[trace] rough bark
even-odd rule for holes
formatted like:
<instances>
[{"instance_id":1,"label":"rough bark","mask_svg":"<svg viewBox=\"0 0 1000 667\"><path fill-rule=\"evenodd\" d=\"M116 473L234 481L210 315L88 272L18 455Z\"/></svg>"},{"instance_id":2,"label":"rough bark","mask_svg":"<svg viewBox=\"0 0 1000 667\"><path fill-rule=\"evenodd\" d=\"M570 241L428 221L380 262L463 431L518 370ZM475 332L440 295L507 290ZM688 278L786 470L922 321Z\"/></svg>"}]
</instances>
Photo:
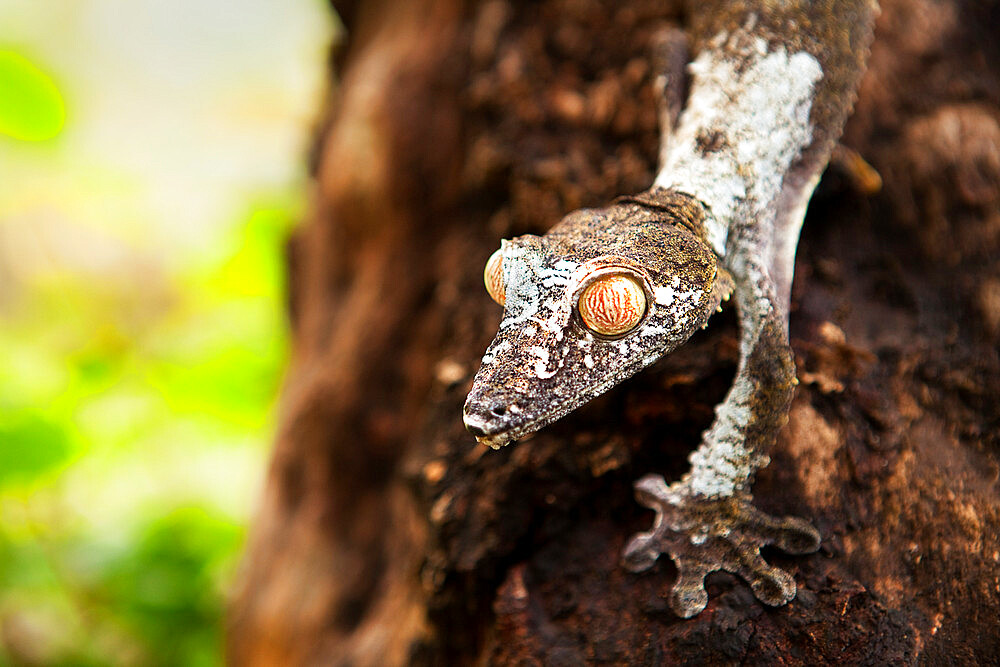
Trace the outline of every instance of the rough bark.
<instances>
[{"instance_id":1,"label":"rough bark","mask_svg":"<svg viewBox=\"0 0 1000 667\"><path fill-rule=\"evenodd\" d=\"M791 332L801 383L772 460L754 485L758 504L767 512L811 517L824 535L820 553L803 557L767 556L796 575L799 597L784 608L763 607L733 575L711 575L709 608L691 621L675 618L664 601L676 571L664 558L649 573L629 574L618 565L624 540L652 517L632 500L631 481L650 471L678 477L734 373L737 350L736 318L725 312L674 355L530 439L495 453L477 445L461 424L461 404L501 314L482 289L482 267L502 236L543 232L566 212L643 189L653 181L658 135L653 76L647 59L656 30L685 19L669 1L517 0L343 3L349 38L335 60L338 80L317 145L310 215L289 245L294 348L272 465L230 610L228 652L235 664L660 663L890 663L963 664L1000 662L1000 44L1000 2L884 0L868 74L844 140L880 171L886 187L874 197L859 192L836 164L828 170L808 214L796 267Z\"/></svg>"}]
</instances>

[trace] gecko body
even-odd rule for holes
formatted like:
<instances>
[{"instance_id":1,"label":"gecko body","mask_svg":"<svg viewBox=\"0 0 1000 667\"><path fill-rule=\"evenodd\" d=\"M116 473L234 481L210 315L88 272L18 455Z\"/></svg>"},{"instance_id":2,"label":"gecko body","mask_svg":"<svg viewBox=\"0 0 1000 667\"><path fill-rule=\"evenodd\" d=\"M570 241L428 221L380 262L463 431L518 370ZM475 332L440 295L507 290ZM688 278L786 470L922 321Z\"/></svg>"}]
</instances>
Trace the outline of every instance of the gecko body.
<instances>
[{"instance_id":1,"label":"gecko body","mask_svg":"<svg viewBox=\"0 0 1000 667\"><path fill-rule=\"evenodd\" d=\"M544 236L526 235L504 242L487 267L487 287L506 308L495 339L486 352L465 406L464 423L479 441L496 448L543 427L679 347L732 293L740 313L740 361L732 387L690 458L691 470L671 485L654 472L636 482L636 498L657 513L652 530L631 537L624 551L624 564L635 572L649 568L662 553L671 555L679 571L670 604L684 618L698 613L707 603L703 577L720 569L740 574L763 602L777 606L794 598L796 587L791 575L764 562L759 547L772 543L790 553L807 553L819 547L819 533L803 519L772 517L752 507L750 489L755 471L769 463L768 452L786 419L796 379L788 335L788 311L795 250L806 206L850 111L868 50L876 8L873 0L739 0L692 3L690 36L695 57L688 67L690 90L683 111L664 109L660 168L652 188L603 208L571 212ZM664 65L663 74L675 88L679 78Z\"/></svg>"}]
</instances>

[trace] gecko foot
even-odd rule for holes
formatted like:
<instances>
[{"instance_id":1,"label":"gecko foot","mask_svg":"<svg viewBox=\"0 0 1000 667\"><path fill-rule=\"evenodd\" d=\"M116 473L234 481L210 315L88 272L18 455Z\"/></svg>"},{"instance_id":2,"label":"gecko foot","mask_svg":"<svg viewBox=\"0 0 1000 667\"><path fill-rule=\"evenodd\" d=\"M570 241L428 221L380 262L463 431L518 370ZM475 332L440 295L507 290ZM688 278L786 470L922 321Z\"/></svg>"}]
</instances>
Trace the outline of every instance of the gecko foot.
<instances>
[{"instance_id":1,"label":"gecko foot","mask_svg":"<svg viewBox=\"0 0 1000 667\"><path fill-rule=\"evenodd\" d=\"M635 534L626 546L623 556L625 567L635 572L647 570L662 553L669 554L676 564L678 575L669 601L675 613L684 618L692 617L704 609L708 598L704 585L705 575L721 569L739 575L748 582L756 597L767 605L784 605L796 596L796 584L791 575L779 568L768 565L760 554L760 547L772 544L791 554L810 553L819 548L820 538L818 531L804 520L791 517L777 519L751 506L749 494L718 498L709 498L694 495L683 481L668 486L661 475L647 475L635 483L637 501L657 512L652 531Z\"/></svg>"}]
</instances>

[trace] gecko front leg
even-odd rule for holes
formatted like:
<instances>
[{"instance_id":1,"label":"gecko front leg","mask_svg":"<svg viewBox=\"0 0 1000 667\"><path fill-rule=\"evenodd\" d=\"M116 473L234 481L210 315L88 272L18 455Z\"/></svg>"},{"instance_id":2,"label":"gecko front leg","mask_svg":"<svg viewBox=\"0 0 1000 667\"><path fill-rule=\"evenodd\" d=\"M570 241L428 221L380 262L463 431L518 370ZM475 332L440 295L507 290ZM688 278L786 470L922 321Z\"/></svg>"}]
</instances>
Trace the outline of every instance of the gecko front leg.
<instances>
[{"instance_id":1,"label":"gecko front leg","mask_svg":"<svg viewBox=\"0 0 1000 667\"><path fill-rule=\"evenodd\" d=\"M669 603L677 614L687 619L706 607L705 575L721 569L744 577L758 599L770 605L783 605L795 597L796 585L789 573L765 563L759 548L772 544L793 555L814 552L820 544L820 534L806 521L789 517L777 519L753 507L750 487L755 471L769 463L767 452L785 421L796 378L784 320L775 306L774 287L763 270L738 272L735 295L740 312L741 357L734 383L724 402L716 408L716 419L691 457L692 469L679 481L669 486L660 475L650 474L635 483L637 501L657 512L652 530L632 536L624 552L625 565L634 572L649 569L661 553L670 555L679 570Z\"/></svg>"}]
</instances>

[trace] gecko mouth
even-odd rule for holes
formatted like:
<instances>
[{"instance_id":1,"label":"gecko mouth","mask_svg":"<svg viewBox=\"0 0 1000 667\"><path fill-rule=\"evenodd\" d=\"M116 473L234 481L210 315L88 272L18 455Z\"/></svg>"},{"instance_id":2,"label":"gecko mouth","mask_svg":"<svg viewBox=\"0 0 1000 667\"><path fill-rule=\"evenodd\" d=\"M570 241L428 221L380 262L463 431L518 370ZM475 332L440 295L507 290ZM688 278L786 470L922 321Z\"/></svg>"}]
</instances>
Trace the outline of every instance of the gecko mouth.
<instances>
[{"instance_id":1,"label":"gecko mouth","mask_svg":"<svg viewBox=\"0 0 1000 667\"><path fill-rule=\"evenodd\" d=\"M465 407L463 420L467 430L473 434L478 442L497 450L510 443L535 432L557 420L587 400L587 396L580 396L570 400L565 400L551 406L544 414L531 417L520 415L514 418L498 405L485 411L479 403L468 402Z\"/></svg>"},{"instance_id":2,"label":"gecko mouth","mask_svg":"<svg viewBox=\"0 0 1000 667\"><path fill-rule=\"evenodd\" d=\"M504 433L491 436L475 436L478 443L486 445L494 449L499 449L504 446L517 439L508 433Z\"/></svg>"},{"instance_id":3,"label":"gecko mouth","mask_svg":"<svg viewBox=\"0 0 1000 667\"><path fill-rule=\"evenodd\" d=\"M537 421L528 423L522 426L506 430L489 433L478 426L474 418L470 419L469 415L466 415L464 420L466 427L476 438L477 442L484 444L494 449L498 449L542 428L549 421Z\"/></svg>"},{"instance_id":4,"label":"gecko mouth","mask_svg":"<svg viewBox=\"0 0 1000 667\"><path fill-rule=\"evenodd\" d=\"M497 404L490 406L484 406L470 401L465 407L463 420L467 430L474 435L479 443L498 449L524 436L534 432L554 420L547 415L533 418L513 413L511 406Z\"/></svg>"},{"instance_id":5,"label":"gecko mouth","mask_svg":"<svg viewBox=\"0 0 1000 667\"><path fill-rule=\"evenodd\" d=\"M519 427L509 428L501 422L495 419L487 418L478 414L467 406L463 419L466 429L475 436L477 441L494 449L498 449L525 434L533 426L529 423Z\"/></svg>"}]
</instances>

